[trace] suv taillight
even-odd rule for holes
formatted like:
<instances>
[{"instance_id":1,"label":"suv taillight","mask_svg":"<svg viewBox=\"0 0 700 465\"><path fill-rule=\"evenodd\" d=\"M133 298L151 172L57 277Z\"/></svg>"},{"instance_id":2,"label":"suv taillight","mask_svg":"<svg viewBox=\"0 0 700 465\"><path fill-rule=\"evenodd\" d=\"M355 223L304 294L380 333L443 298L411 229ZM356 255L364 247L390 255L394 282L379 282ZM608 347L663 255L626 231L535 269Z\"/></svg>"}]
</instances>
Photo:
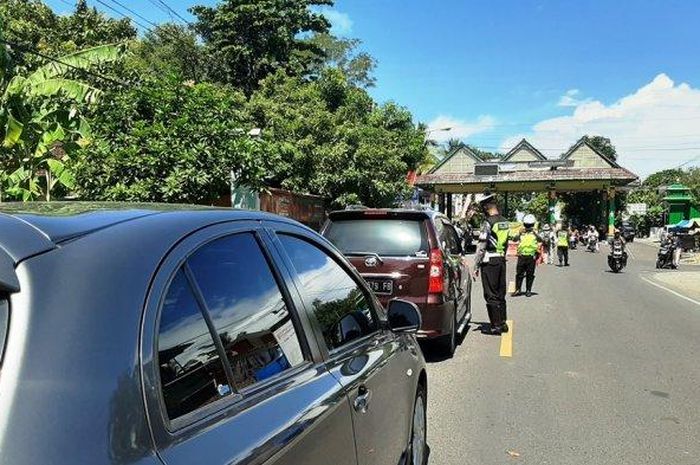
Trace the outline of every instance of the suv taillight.
<instances>
[{"instance_id":1,"label":"suv taillight","mask_svg":"<svg viewBox=\"0 0 700 465\"><path fill-rule=\"evenodd\" d=\"M443 273L444 273L442 253L441 253L440 249L433 249L430 253L429 283L428 292L432 294L439 294L443 292L444 288L444 278Z\"/></svg>"}]
</instances>

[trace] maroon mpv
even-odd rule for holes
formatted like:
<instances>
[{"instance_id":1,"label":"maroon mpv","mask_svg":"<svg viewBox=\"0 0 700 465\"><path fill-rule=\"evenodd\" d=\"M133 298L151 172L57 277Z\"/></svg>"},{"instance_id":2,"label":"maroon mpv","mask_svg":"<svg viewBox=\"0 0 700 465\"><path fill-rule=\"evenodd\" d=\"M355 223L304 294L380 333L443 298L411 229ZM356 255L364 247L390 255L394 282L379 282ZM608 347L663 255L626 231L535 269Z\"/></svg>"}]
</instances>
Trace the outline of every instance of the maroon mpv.
<instances>
[{"instance_id":1,"label":"maroon mpv","mask_svg":"<svg viewBox=\"0 0 700 465\"><path fill-rule=\"evenodd\" d=\"M451 355L455 350L458 336L471 319L471 275L458 232L445 215L431 210L409 209L381 209L354 208L331 212L321 233L344 253L365 279L384 305L392 298L399 298L411 301L419 307L422 315L422 329L417 333L419 337L436 340L446 355Z\"/></svg>"}]
</instances>

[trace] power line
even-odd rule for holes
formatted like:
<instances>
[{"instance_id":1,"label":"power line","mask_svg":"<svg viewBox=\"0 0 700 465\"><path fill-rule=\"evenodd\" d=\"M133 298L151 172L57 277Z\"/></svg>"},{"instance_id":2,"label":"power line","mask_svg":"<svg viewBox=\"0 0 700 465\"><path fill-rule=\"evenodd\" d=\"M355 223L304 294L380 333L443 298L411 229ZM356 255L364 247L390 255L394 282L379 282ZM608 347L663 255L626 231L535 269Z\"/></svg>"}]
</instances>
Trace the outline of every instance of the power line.
<instances>
[{"instance_id":1,"label":"power line","mask_svg":"<svg viewBox=\"0 0 700 465\"><path fill-rule=\"evenodd\" d=\"M164 0L157 0L158 2L159 3L165 7L168 12L173 14L183 22L188 25L192 27L194 26L186 19L182 16L175 10L168 5ZM172 14L171 17L172 19Z\"/></svg>"},{"instance_id":2,"label":"power line","mask_svg":"<svg viewBox=\"0 0 700 465\"><path fill-rule=\"evenodd\" d=\"M16 48L22 51L62 65L66 67L86 74L106 81L119 86L128 86L128 84L104 75L72 65L54 57L42 53L31 47L2 39L0 39L0 43Z\"/></svg>"},{"instance_id":3,"label":"power line","mask_svg":"<svg viewBox=\"0 0 700 465\"><path fill-rule=\"evenodd\" d=\"M101 0L94 0L97 2L112 11L123 17L128 19L144 29L150 32L150 27L146 26L113 7L105 2ZM154 26L156 26L155 24L144 18L145 22L146 21ZM137 15L140 17L142 15Z\"/></svg>"}]
</instances>

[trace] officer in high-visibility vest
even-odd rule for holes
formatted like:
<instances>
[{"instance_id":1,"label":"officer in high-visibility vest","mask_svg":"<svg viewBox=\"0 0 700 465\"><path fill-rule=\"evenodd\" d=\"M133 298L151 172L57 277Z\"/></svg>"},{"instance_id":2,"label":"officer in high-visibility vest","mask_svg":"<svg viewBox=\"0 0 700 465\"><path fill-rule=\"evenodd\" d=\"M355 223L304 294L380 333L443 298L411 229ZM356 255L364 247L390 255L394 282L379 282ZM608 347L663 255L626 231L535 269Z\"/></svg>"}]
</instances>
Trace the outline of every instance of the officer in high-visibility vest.
<instances>
[{"instance_id":1,"label":"officer in high-visibility vest","mask_svg":"<svg viewBox=\"0 0 700 465\"><path fill-rule=\"evenodd\" d=\"M475 260L474 279L481 273L483 291L491 327L491 334L500 334L510 331L506 322L507 317L506 298L507 285L506 280L506 261L505 256L510 234L510 224L500 213L494 196L490 195L481 201L481 205L484 211L486 218L482 226Z\"/></svg>"},{"instance_id":2,"label":"officer in high-visibility vest","mask_svg":"<svg viewBox=\"0 0 700 465\"><path fill-rule=\"evenodd\" d=\"M559 266L569 266L569 252L570 234L566 225L562 225L562 226L557 233L556 237L557 251Z\"/></svg>"},{"instance_id":3,"label":"officer in high-visibility vest","mask_svg":"<svg viewBox=\"0 0 700 465\"><path fill-rule=\"evenodd\" d=\"M536 221L534 215L528 214L523 218L523 227L515 239L519 241L517 252L518 258L516 272L516 287L513 296L517 296L522 294L522 285L524 279L526 282L526 297L532 296L532 287L534 282L537 256L541 240L534 228Z\"/></svg>"}]
</instances>

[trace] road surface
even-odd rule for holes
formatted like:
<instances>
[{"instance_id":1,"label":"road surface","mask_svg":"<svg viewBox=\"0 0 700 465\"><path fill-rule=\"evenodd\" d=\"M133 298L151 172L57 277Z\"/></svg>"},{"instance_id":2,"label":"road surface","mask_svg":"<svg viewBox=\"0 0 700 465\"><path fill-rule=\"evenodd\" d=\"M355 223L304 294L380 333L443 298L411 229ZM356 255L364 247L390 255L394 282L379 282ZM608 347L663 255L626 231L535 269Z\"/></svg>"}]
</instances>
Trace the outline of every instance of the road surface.
<instances>
[{"instance_id":1,"label":"road surface","mask_svg":"<svg viewBox=\"0 0 700 465\"><path fill-rule=\"evenodd\" d=\"M597 255L580 250L571 252L571 267L540 266L535 283L536 296L508 298L508 318L513 320L512 356L508 357L508 340L479 333L479 323L488 321L480 285L474 286L473 304L475 318L453 359L439 360L429 351L429 443L432 449L430 465L550 464L554 465L595 464L621 465L625 464L700 465L700 303L681 287L672 288L666 276L661 280L654 269L655 249L645 244L630 244L630 264L622 275L607 272L605 245ZM509 281L513 279L515 259L508 264ZM681 274L685 270L664 272Z\"/></svg>"}]
</instances>

